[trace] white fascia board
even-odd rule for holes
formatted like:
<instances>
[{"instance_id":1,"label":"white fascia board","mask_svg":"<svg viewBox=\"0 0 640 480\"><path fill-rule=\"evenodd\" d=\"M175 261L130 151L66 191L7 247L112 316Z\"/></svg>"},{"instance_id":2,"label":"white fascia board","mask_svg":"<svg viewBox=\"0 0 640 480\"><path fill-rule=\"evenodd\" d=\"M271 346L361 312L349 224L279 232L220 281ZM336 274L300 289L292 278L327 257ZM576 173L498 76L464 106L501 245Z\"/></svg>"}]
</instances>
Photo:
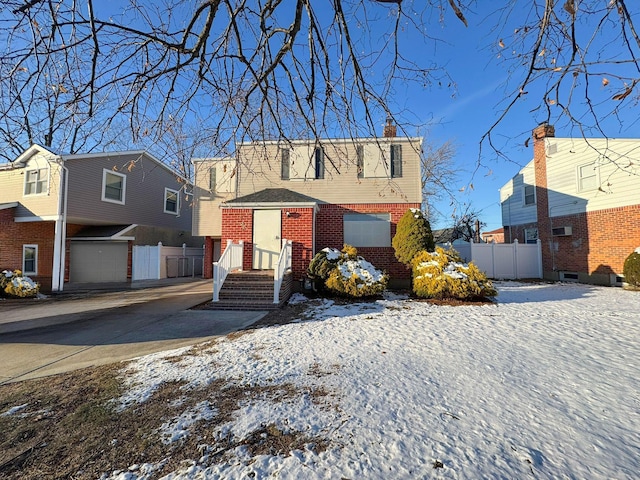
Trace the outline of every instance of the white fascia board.
<instances>
[{"instance_id":1,"label":"white fascia board","mask_svg":"<svg viewBox=\"0 0 640 480\"><path fill-rule=\"evenodd\" d=\"M59 216L57 215L50 215L46 216L39 216L21 217L17 217L13 220L17 223L32 222L50 221L54 221L58 220Z\"/></svg>"},{"instance_id":2,"label":"white fascia board","mask_svg":"<svg viewBox=\"0 0 640 480\"><path fill-rule=\"evenodd\" d=\"M318 209L318 204L315 202L293 203L273 202L242 202L240 203L235 203L231 204L227 203L220 204L220 208L236 209L243 208L248 208L256 210L265 209L310 208Z\"/></svg>"}]
</instances>

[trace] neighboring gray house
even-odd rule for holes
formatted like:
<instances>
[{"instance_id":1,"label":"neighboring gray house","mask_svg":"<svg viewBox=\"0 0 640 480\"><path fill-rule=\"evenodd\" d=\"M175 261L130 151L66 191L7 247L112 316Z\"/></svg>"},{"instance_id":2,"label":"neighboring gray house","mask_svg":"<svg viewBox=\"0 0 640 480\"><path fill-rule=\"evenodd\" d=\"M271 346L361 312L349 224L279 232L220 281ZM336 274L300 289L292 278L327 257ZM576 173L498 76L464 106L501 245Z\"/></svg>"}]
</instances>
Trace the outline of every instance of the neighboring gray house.
<instances>
[{"instance_id":1,"label":"neighboring gray house","mask_svg":"<svg viewBox=\"0 0 640 480\"><path fill-rule=\"evenodd\" d=\"M33 145L12 163L0 166L0 269L18 268L39 281L45 290L60 291L65 282L86 283L126 281L131 278L132 246L150 244L201 246L202 241L191 236L192 220L190 194L187 180L145 151L135 151L66 155L57 155L38 145Z\"/></svg>"}]
</instances>

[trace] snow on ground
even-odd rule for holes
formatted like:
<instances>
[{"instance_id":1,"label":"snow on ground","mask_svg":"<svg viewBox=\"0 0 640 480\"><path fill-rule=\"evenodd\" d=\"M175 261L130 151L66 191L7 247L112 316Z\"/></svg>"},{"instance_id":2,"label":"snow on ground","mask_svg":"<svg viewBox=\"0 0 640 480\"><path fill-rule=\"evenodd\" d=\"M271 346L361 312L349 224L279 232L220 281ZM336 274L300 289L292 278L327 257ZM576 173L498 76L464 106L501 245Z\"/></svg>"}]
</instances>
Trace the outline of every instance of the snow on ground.
<instances>
[{"instance_id":1,"label":"snow on ground","mask_svg":"<svg viewBox=\"0 0 640 480\"><path fill-rule=\"evenodd\" d=\"M165 479L208 478L348 479L493 478L636 478L640 469L640 294L619 289L570 284L525 284L506 282L496 284L499 293L497 305L437 306L391 294L379 301L337 305L328 300L316 301L313 320L261 329L232 340L219 341L213 350L175 360L185 349L142 357L127 369L129 391L120 401L125 405L148 398L163 381L184 380L193 388L221 378L235 384L276 385L288 382L307 388L322 386L333 392L334 409L323 408L302 397L273 403L267 400L244 404L234 421L221 427L220 435L246 436L268 423L328 439L330 448L316 455L311 448L284 456L250 456L241 447L235 450L231 460L221 464L194 461L192 465L167 475ZM195 410L162 426L165 441L187 435ZM147 464L144 469L110 474L109 479L149 479L155 468ZM217 406L204 402L200 410L203 419L213 417Z\"/></svg>"}]
</instances>

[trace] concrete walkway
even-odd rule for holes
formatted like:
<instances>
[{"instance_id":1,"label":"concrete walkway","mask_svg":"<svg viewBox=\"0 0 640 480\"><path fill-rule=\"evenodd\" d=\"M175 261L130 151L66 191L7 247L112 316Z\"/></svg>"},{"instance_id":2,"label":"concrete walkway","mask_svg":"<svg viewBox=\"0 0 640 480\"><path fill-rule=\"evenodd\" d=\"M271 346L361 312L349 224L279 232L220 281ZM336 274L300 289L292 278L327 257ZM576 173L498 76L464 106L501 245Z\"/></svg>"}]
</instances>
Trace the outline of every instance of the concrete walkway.
<instances>
[{"instance_id":1,"label":"concrete walkway","mask_svg":"<svg viewBox=\"0 0 640 480\"><path fill-rule=\"evenodd\" d=\"M56 374L90 366L105 364L137 357L141 355L198 343L247 327L262 318L267 312L192 310L187 309L211 299L211 280L195 280L144 288L129 288L125 291L94 293L71 293L42 300L23 302L8 301L0 304L0 384Z\"/></svg>"}]
</instances>

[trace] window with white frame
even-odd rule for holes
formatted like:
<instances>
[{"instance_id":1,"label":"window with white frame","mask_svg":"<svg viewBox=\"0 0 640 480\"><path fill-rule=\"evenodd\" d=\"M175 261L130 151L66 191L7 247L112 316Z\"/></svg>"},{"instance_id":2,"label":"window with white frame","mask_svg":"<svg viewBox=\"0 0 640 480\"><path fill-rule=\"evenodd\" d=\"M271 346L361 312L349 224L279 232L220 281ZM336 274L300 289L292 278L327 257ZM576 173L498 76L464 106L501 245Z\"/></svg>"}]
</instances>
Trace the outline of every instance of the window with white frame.
<instances>
[{"instance_id":1,"label":"window with white frame","mask_svg":"<svg viewBox=\"0 0 640 480\"><path fill-rule=\"evenodd\" d=\"M178 214L179 210L179 195L178 191L167 188L165 188L164 197L164 213Z\"/></svg>"},{"instance_id":2,"label":"window with white frame","mask_svg":"<svg viewBox=\"0 0 640 480\"><path fill-rule=\"evenodd\" d=\"M125 203L126 185L126 176L115 171L104 169L103 172L102 201L123 204Z\"/></svg>"},{"instance_id":3,"label":"window with white frame","mask_svg":"<svg viewBox=\"0 0 640 480\"><path fill-rule=\"evenodd\" d=\"M523 188L523 198L524 206L529 206L534 205L536 204L535 191L535 186L533 185L525 185Z\"/></svg>"},{"instance_id":4,"label":"window with white frame","mask_svg":"<svg viewBox=\"0 0 640 480\"><path fill-rule=\"evenodd\" d=\"M37 261L38 245L23 245L23 253L22 270L24 275L37 275Z\"/></svg>"},{"instance_id":5,"label":"window with white frame","mask_svg":"<svg viewBox=\"0 0 640 480\"><path fill-rule=\"evenodd\" d=\"M590 190L597 189L599 185L598 173L598 168L596 163L585 164L587 165L578 166L577 177L578 175L578 191L585 191Z\"/></svg>"},{"instance_id":6,"label":"window with white frame","mask_svg":"<svg viewBox=\"0 0 640 480\"><path fill-rule=\"evenodd\" d=\"M31 195L46 194L48 189L48 169L45 168L41 169L27 170L25 176L24 195Z\"/></svg>"},{"instance_id":7,"label":"window with white frame","mask_svg":"<svg viewBox=\"0 0 640 480\"><path fill-rule=\"evenodd\" d=\"M346 214L343 216L344 238L344 243L357 247L391 247L391 238L390 233L391 219L389 213L370 213L366 214L360 213Z\"/></svg>"},{"instance_id":8,"label":"window with white frame","mask_svg":"<svg viewBox=\"0 0 640 480\"><path fill-rule=\"evenodd\" d=\"M308 145L297 146L292 149L280 149L281 163L281 179L286 180L298 180L323 179L325 174L325 154L324 150L321 146L316 147Z\"/></svg>"},{"instance_id":9,"label":"window with white frame","mask_svg":"<svg viewBox=\"0 0 640 480\"><path fill-rule=\"evenodd\" d=\"M534 244L537 242L538 238L538 229L536 228L529 228L524 230L524 239L526 244Z\"/></svg>"}]
</instances>

